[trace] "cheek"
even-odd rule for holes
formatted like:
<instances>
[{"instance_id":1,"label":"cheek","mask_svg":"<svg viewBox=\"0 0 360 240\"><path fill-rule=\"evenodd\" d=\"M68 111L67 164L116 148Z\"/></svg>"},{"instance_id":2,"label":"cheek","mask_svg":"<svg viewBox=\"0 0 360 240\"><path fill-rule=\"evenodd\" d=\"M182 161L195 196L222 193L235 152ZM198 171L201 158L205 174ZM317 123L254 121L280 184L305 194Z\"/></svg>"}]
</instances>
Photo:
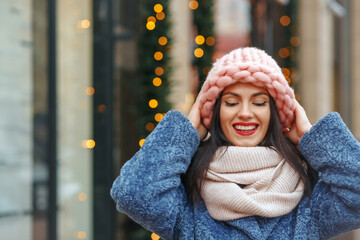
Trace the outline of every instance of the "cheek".
<instances>
[{"instance_id":1,"label":"cheek","mask_svg":"<svg viewBox=\"0 0 360 240\"><path fill-rule=\"evenodd\" d=\"M230 122L232 118L232 116L231 111L226 110L222 109L220 109L220 124L223 132L226 133L227 131L227 127L228 127Z\"/></svg>"},{"instance_id":2,"label":"cheek","mask_svg":"<svg viewBox=\"0 0 360 240\"><path fill-rule=\"evenodd\" d=\"M266 111L262 114L263 123L266 127L267 128L268 128L270 120L270 116L271 112L270 114L270 109L266 109L268 110Z\"/></svg>"},{"instance_id":3,"label":"cheek","mask_svg":"<svg viewBox=\"0 0 360 240\"><path fill-rule=\"evenodd\" d=\"M225 124L227 117L226 118L226 113L224 111L220 110L220 123L222 130L224 130L223 127Z\"/></svg>"},{"instance_id":4,"label":"cheek","mask_svg":"<svg viewBox=\"0 0 360 240\"><path fill-rule=\"evenodd\" d=\"M223 108L221 108L220 111L220 120L221 124L225 124L232 120L234 117L234 113L236 113L235 109Z\"/></svg>"}]
</instances>

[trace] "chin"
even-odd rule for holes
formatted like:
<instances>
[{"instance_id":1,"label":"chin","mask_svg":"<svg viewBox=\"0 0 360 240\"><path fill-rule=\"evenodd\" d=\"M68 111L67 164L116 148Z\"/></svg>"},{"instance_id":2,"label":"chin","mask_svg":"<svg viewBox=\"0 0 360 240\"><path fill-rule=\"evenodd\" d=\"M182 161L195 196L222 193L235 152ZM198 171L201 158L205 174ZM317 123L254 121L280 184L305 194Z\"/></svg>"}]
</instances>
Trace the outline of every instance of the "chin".
<instances>
[{"instance_id":1,"label":"chin","mask_svg":"<svg viewBox=\"0 0 360 240\"><path fill-rule=\"evenodd\" d=\"M259 144L255 144L250 142L251 143L236 143L232 144L235 146L242 147L254 147L258 145Z\"/></svg>"}]
</instances>

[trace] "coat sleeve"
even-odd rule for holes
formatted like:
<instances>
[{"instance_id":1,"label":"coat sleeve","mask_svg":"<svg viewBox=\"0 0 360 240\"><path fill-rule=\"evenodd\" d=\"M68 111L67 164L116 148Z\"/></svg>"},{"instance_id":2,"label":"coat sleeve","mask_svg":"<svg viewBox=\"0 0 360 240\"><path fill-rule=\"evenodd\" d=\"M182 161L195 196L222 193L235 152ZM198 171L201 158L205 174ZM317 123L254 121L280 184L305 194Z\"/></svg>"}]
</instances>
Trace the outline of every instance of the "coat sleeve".
<instances>
[{"instance_id":1,"label":"coat sleeve","mask_svg":"<svg viewBox=\"0 0 360 240\"><path fill-rule=\"evenodd\" d=\"M188 204L185 189L181 182L180 175L185 173L200 142L199 135L188 119L179 112L175 111L169 111L155 129L147 138L142 147L122 168L120 174L114 182L111 191L111 196L115 200L118 210L126 214L135 221L147 229L156 233L165 239L180 238L183 225L193 226L193 214L192 207ZM189 227L186 231L191 231Z\"/></svg>"},{"instance_id":2,"label":"coat sleeve","mask_svg":"<svg viewBox=\"0 0 360 240\"><path fill-rule=\"evenodd\" d=\"M330 113L313 126L309 131L305 133L299 143L300 150L310 163L314 169L319 172L319 180L314 189L310 203L313 216L318 224L321 239L327 239L348 231L360 228L360 144L351 133L342 120L338 113Z\"/></svg>"}]
</instances>

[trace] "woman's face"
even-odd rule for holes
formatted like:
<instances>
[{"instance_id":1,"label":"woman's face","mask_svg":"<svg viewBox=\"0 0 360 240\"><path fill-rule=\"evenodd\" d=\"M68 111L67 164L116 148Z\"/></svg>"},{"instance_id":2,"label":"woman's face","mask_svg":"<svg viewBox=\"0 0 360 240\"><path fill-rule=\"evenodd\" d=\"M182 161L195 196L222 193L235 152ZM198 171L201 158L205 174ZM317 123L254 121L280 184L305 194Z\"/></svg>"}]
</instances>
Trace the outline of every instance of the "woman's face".
<instances>
[{"instance_id":1,"label":"woman's face","mask_svg":"<svg viewBox=\"0 0 360 240\"><path fill-rule=\"evenodd\" d=\"M264 138L268 130L270 118L270 112L269 95L266 89L257 87L251 84L245 83L236 83L229 86L224 89L221 101L220 112L220 124L223 132L232 145L237 146L250 147L257 146Z\"/></svg>"}]
</instances>

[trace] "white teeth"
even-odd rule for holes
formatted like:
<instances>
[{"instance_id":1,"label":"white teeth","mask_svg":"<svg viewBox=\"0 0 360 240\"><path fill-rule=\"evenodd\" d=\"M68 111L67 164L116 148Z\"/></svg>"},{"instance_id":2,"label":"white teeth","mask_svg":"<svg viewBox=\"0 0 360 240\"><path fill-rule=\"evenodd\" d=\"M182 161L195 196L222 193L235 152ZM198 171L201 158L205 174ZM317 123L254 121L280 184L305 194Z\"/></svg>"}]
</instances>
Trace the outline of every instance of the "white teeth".
<instances>
[{"instance_id":1,"label":"white teeth","mask_svg":"<svg viewBox=\"0 0 360 240\"><path fill-rule=\"evenodd\" d=\"M234 125L235 129L243 131L248 131L256 129L257 125L244 126L240 125L235 125L235 127Z\"/></svg>"}]
</instances>

